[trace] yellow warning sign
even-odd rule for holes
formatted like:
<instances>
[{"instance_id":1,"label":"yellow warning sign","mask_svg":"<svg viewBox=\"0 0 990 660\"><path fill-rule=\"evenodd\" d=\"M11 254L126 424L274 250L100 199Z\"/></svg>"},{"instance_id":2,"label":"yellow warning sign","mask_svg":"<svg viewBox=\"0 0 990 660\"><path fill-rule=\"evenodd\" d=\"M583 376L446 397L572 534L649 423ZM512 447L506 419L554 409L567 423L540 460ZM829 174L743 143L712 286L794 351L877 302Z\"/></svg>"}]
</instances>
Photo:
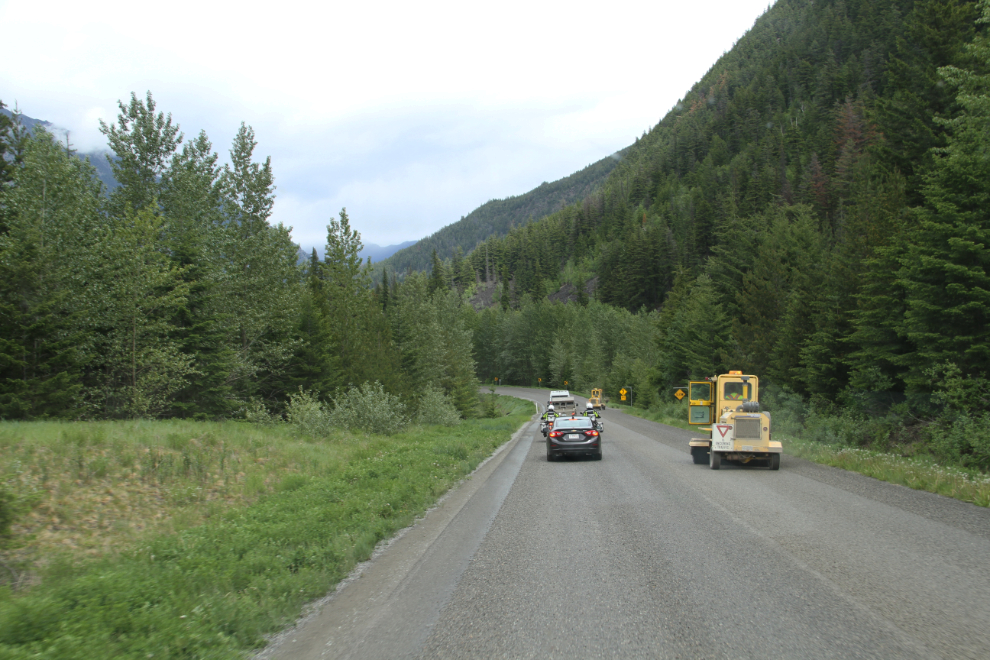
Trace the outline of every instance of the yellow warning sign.
<instances>
[{"instance_id":1,"label":"yellow warning sign","mask_svg":"<svg viewBox=\"0 0 990 660\"><path fill-rule=\"evenodd\" d=\"M620 390L620 395L622 401L626 400L627 391L625 388L621 389Z\"/></svg>"},{"instance_id":2,"label":"yellow warning sign","mask_svg":"<svg viewBox=\"0 0 990 660\"><path fill-rule=\"evenodd\" d=\"M678 389L674 394L674 395L678 400L682 400L686 395L684 391L680 389Z\"/></svg>"}]
</instances>

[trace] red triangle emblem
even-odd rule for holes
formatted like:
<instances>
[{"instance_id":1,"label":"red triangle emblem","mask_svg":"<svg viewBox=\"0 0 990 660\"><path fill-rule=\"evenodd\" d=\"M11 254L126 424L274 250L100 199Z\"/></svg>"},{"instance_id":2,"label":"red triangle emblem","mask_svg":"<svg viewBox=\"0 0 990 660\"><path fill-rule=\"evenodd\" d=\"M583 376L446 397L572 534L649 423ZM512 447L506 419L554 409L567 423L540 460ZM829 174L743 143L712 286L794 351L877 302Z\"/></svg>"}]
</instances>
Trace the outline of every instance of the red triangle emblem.
<instances>
[{"instance_id":1,"label":"red triangle emblem","mask_svg":"<svg viewBox=\"0 0 990 660\"><path fill-rule=\"evenodd\" d=\"M720 433L723 438L724 438L726 434L733 427L730 425L716 425L716 427Z\"/></svg>"}]
</instances>

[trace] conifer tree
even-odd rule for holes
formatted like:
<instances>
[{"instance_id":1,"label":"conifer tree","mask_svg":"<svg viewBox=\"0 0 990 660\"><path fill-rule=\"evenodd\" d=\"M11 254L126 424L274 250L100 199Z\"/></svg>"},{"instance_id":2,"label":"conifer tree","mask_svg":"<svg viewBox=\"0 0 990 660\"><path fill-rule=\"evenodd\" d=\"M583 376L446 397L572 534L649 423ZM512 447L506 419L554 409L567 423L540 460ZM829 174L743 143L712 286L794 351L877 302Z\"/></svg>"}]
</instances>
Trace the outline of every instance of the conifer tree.
<instances>
[{"instance_id":1,"label":"conifer tree","mask_svg":"<svg viewBox=\"0 0 990 660\"><path fill-rule=\"evenodd\" d=\"M821 257L821 239L811 209L805 205L786 208L773 206L767 210L767 218L770 224L767 234L757 251L751 269L743 275L741 288L738 292L739 312L734 321L734 334L739 352L736 356L741 369L749 373L768 374L771 353L781 339L781 323L794 287L795 277Z\"/></svg>"},{"instance_id":2,"label":"conifer tree","mask_svg":"<svg viewBox=\"0 0 990 660\"><path fill-rule=\"evenodd\" d=\"M922 201L923 172L932 165L933 149L945 146L945 128L937 120L952 118L959 110L954 91L938 73L939 67L952 66L970 68L977 63L964 47L975 35L976 3L971 0L918 0L905 20L905 33L896 39L896 46L888 65L887 94L877 101L877 116L880 130L885 138L879 145L881 160L888 168L897 170L907 179L908 203L915 206Z\"/></svg>"},{"instance_id":3,"label":"conifer tree","mask_svg":"<svg viewBox=\"0 0 990 660\"><path fill-rule=\"evenodd\" d=\"M22 144L21 166L13 170L11 180L3 192L7 213L7 229L0 234L0 417L18 419L41 417L75 417L84 415L83 377L86 366L92 355L92 339L86 331L86 317L91 313L82 284L88 281L94 250L94 238L104 221L100 211L102 191L90 165L67 155L50 134L40 130Z\"/></svg>"},{"instance_id":4,"label":"conifer tree","mask_svg":"<svg viewBox=\"0 0 990 660\"><path fill-rule=\"evenodd\" d=\"M431 271L429 283L429 290L431 294L435 292L446 288L446 281L444 264L440 259L435 248L432 253L431 262Z\"/></svg>"},{"instance_id":5,"label":"conifer tree","mask_svg":"<svg viewBox=\"0 0 990 660\"><path fill-rule=\"evenodd\" d=\"M938 121L948 130L948 146L937 158L924 188L925 206L918 211L918 225L908 236L903 252L899 277L906 295L906 310L899 332L911 342L914 350L902 357L901 363L906 370L905 379L910 387L924 391L931 387L927 371L939 364L954 363L966 377L990 375L990 296L990 165L985 154L986 137L990 132L990 72L990 47L990 40L981 36L970 47L970 53L980 64L981 73L946 66L940 72L946 81L961 91L955 99L961 109L956 118ZM981 0L979 23L990 24L990 1Z\"/></svg>"},{"instance_id":6,"label":"conifer tree","mask_svg":"<svg viewBox=\"0 0 990 660\"><path fill-rule=\"evenodd\" d=\"M301 293L299 317L295 336L298 340L292 360L287 382L282 388L282 392L295 391L301 387L328 398L336 388L346 384L341 370L339 356L334 352L338 345L331 319L329 299L325 291L325 283L321 275L322 265L314 248L307 265L306 287Z\"/></svg>"},{"instance_id":7,"label":"conifer tree","mask_svg":"<svg viewBox=\"0 0 990 660\"><path fill-rule=\"evenodd\" d=\"M185 386L188 376L195 372L192 356L183 353L174 336L173 316L186 302L190 285L184 281L182 270L160 251L158 242L166 221L150 206L135 213L128 212L105 228L99 239L100 252L93 270L93 279L86 291L87 314L91 330L95 335L93 384L90 396L101 417L155 417L167 411L175 393Z\"/></svg>"},{"instance_id":8,"label":"conifer tree","mask_svg":"<svg viewBox=\"0 0 990 660\"><path fill-rule=\"evenodd\" d=\"M218 157L205 133L201 132L195 139L184 144L181 150L174 154L159 183L160 209L167 221L162 242L172 260L181 270L183 279L190 288L184 306L177 309L172 322L176 327L174 335L184 354L192 356L196 370L189 375L186 386L176 393L171 405L171 412L176 415L221 418L230 414L240 406L232 377L240 368L236 343L231 341L232 311L222 301L222 283L231 272L221 258L224 251L224 192L220 182L221 168L217 165Z\"/></svg>"},{"instance_id":9,"label":"conifer tree","mask_svg":"<svg viewBox=\"0 0 990 660\"><path fill-rule=\"evenodd\" d=\"M701 378L724 372L728 367L732 343L730 320L719 301L717 293L710 277L702 274L692 284L681 300L679 308L674 314L663 349L668 352L668 365L680 364L679 373L667 367L668 379L674 381L680 378Z\"/></svg>"}]
</instances>

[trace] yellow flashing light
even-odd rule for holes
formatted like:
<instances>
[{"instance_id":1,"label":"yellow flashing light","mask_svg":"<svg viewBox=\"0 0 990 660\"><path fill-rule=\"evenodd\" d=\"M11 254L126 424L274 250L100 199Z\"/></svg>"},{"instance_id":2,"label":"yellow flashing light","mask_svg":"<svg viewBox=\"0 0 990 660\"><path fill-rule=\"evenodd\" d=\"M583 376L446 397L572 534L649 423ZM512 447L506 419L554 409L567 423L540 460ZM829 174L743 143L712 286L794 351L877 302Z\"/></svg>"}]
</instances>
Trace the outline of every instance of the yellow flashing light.
<instances>
[{"instance_id":1,"label":"yellow flashing light","mask_svg":"<svg viewBox=\"0 0 990 660\"><path fill-rule=\"evenodd\" d=\"M743 372L740 370L731 370L727 373L730 375L742 375Z\"/></svg>"}]
</instances>

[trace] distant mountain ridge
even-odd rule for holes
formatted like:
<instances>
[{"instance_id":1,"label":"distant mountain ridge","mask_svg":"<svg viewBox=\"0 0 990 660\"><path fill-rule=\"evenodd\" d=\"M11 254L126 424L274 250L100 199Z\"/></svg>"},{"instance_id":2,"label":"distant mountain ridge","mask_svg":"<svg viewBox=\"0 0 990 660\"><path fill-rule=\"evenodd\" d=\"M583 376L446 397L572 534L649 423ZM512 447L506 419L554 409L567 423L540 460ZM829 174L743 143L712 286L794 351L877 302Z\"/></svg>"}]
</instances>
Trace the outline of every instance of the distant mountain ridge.
<instances>
[{"instance_id":1,"label":"distant mountain ridge","mask_svg":"<svg viewBox=\"0 0 990 660\"><path fill-rule=\"evenodd\" d=\"M370 257L374 263L387 259L400 250L407 248L415 244L417 241L413 240L397 244L382 246L373 243L365 244L359 254L363 260Z\"/></svg>"},{"instance_id":2,"label":"distant mountain ridge","mask_svg":"<svg viewBox=\"0 0 990 660\"><path fill-rule=\"evenodd\" d=\"M521 195L489 201L459 220L408 247L400 250L378 264L377 271L384 269L400 273L425 270L430 266L432 253L435 248L441 259L450 259L460 247L466 255L481 242L492 236L504 236L513 228L544 217L581 200L600 189L605 180L622 159L626 149L598 161L571 175L550 183L545 182L536 188Z\"/></svg>"},{"instance_id":3,"label":"distant mountain ridge","mask_svg":"<svg viewBox=\"0 0 990 660\"><path fill-rule=\"evenodd\" d=\"M415 241L407 241L402 243L385 246L381 246L372 243L364 244L359 254L360 257L363 261L370 257L372 259L372 263L376 264L382 260L386 259L398 251L413 245L417 242ZM313 247L305 248L299 245L299 263L306 263L310 258ZM322 257L323 255L323 248L316 247L317 254Z\"/></svg>"},{"instance_id":4,"label":"distant mountain ridge","mask_svg":"<svg viewBox=\"0 0 990 660\"><path fill-rule=\"evenodd\" d=\"M109 192L120 186L113 175L108 159L109 151L105 150L84 152L76 152L76 156L82 160L88 159L95 169L98 177ZM52 133L58 138L63 139L70 134L68 130L53 124L49 121L34 118L21 114L18 119L24 127L33 133L40 128ZM13 118L14 114L9 109L3 108L0 112L9 117Z\"/></svg>"}]
</instances>

